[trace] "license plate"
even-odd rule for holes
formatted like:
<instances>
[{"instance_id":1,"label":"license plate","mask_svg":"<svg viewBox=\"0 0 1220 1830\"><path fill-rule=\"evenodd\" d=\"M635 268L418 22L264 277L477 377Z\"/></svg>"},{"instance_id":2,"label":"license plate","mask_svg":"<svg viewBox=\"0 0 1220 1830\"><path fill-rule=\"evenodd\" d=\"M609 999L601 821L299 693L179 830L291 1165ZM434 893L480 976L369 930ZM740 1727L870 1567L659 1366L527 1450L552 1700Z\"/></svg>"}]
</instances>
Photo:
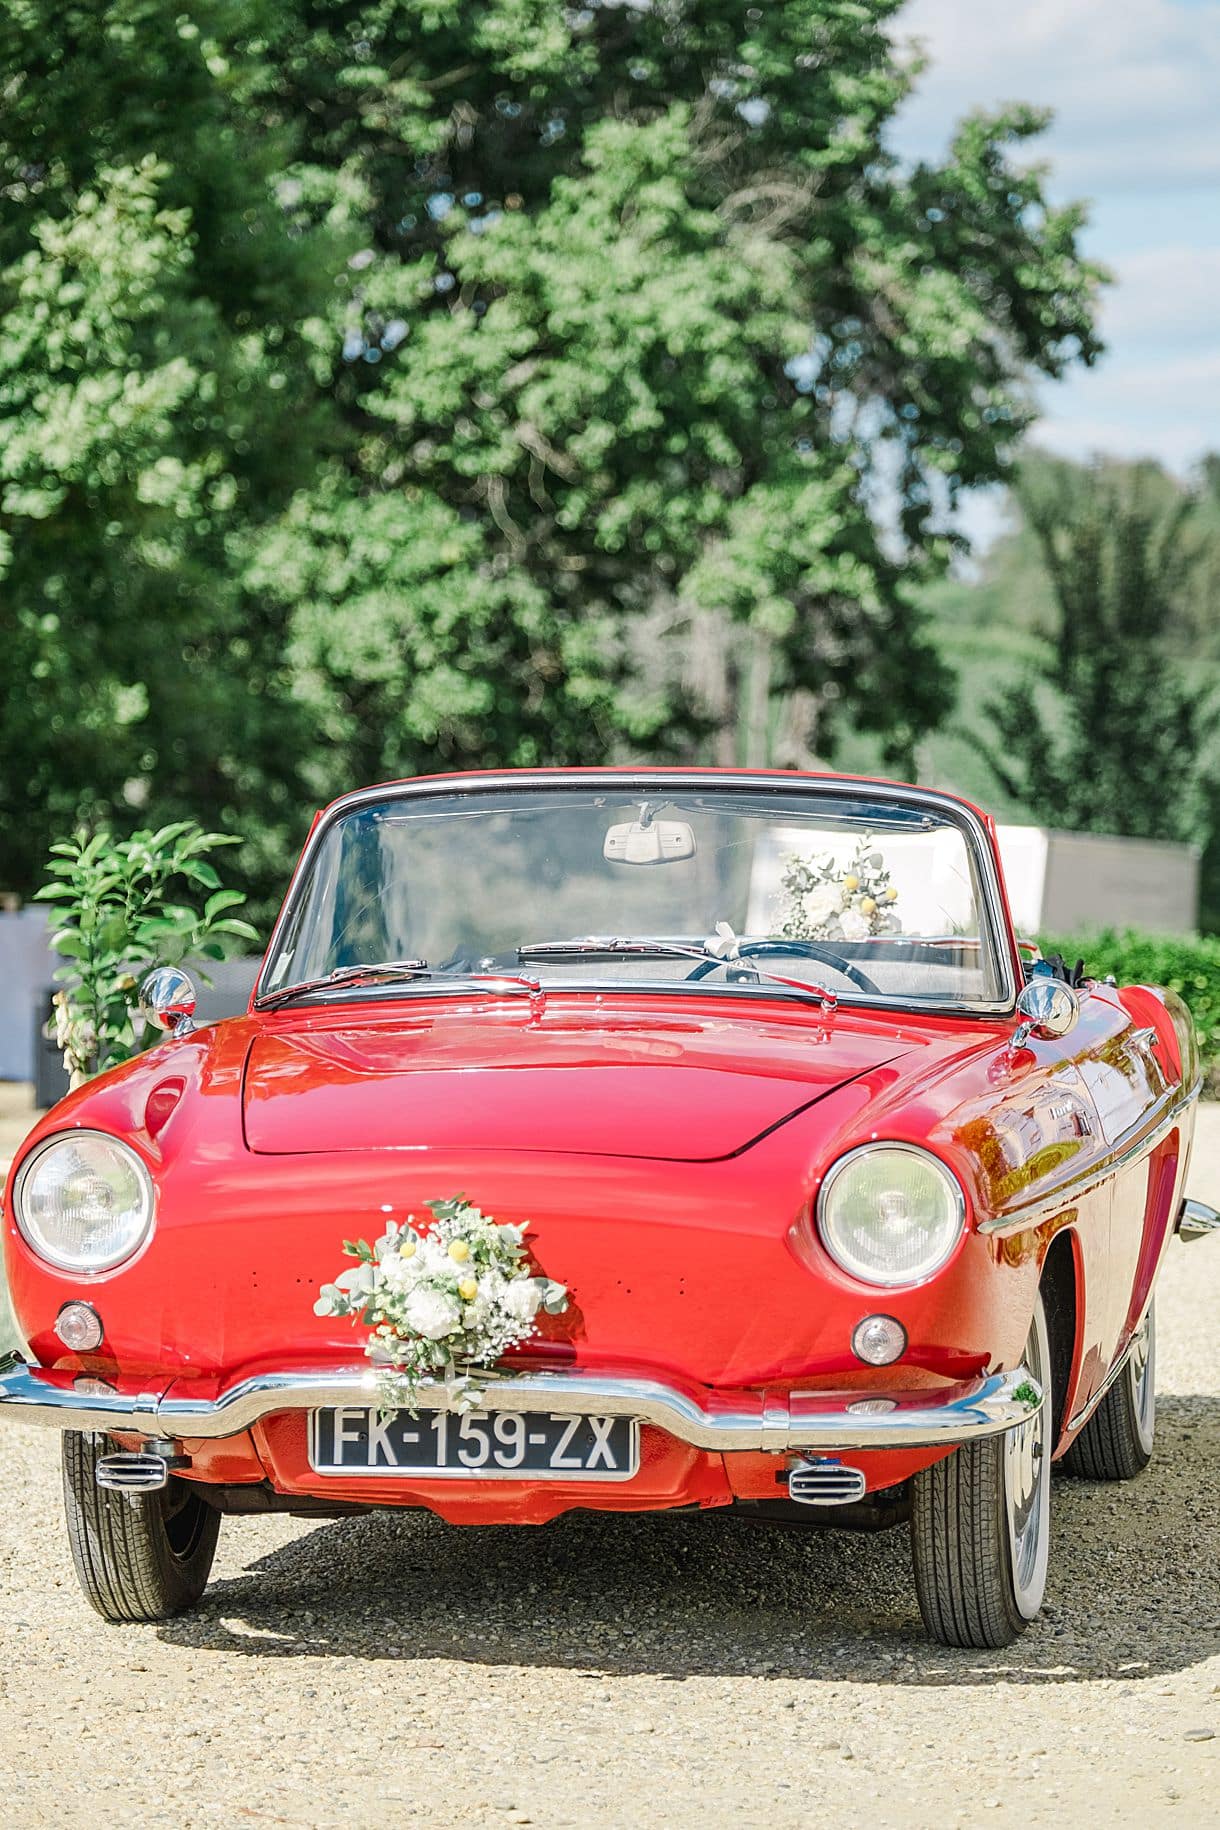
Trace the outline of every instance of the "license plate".
<instances>
[{"instance_id":1,"label":"license plate","mask_svg":"<svg viewBox=\"0 0 1220 1830\"><path fill-rule=\"evenodd\" d=\"M411 1475L449 1478L556 1479L587 1481L620 1481L632 1478L639 1466L639 1428L635 1418L500 1411L457 1414L440 1410L412 1416L404 1410L383 1415L374 1408L344 1407L313 1411L309 1426L309 1453L312 1470L325 1474Z\"/></svg>"}]
</instances>

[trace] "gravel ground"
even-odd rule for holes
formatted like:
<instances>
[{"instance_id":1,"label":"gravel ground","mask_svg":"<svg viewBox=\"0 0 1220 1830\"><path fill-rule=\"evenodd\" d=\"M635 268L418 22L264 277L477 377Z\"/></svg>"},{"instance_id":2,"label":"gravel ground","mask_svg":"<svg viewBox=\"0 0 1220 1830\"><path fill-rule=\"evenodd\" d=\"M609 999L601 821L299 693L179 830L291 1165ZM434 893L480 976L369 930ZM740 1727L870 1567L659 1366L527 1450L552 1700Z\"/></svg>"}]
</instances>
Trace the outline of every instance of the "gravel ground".
<instances>
[{"instance_id":1,"label":"gravel ground","mask_svg":"<svg viewBox=\"0 0 1220 1830\"><path fill-rule=\"evenodd\" d=\"M0 1821L17 1825L145 1824L359 1826L429 1819L440 1826L802 1826L1025 1826L1089 1818L1096 1825L1220 1824L1220 1355L1216 1334L1220 1245L1174 1246L1161 1286L1158 1451L1151 1470L1127 1489L1058 1480L1047 1615L1005 1654L951 1653L923 1643L904 1532L864 1538L741 1525L720 1514L664 1519L573 1518L536 1531L450 1529L427 1517L382 1515L321 1525L279 1519L226 1521L209 1596L199 1613L164 1626L106 1627L77 1593L62 1526L55 1438L11 1425L0 1436L0 1476L10 1496L0 1544ZM1220 1106L1203 1111L1192 1185L1200 1196L1220 1196Z\"/></svg>"}]
</instances>

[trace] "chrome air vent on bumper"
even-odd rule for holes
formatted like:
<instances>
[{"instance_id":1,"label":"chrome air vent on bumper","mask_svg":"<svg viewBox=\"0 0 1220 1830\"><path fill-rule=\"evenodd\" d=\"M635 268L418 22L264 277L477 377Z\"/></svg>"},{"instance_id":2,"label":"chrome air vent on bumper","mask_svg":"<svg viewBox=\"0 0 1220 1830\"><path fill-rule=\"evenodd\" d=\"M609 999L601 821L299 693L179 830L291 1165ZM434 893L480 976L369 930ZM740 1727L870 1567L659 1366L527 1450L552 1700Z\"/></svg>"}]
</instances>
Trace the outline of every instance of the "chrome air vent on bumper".
<instances>
[{"instance_id":1,"label":"chrome air vent on bumper","mask_svg":"<svg viewBox=\"0 0 1220 1830\"><path fill-rule=\"evenodd\" d=\"M838 1461L828 1460L800 1461L791 1468L788 1479L789 1499L799 1503L820 1506L835 1506L859 1500L865 1495L865 1477L858 1469L846 1467Z\"/></svg>"},{"instance_id":2,"label":"chrome air vent on bumper","mask_svg":"<svg viewBox=\"0 0 1220 1830\"><path fill-rule=\"evenodd\" d=\"M166 1458L155 1453L137 1452L113 1452L102 1457L96 1462L95 1472L96 1484L102 1489L132 1493L158 1491L167 1485L169 1471Z\"/></svg>"}]
</instances>

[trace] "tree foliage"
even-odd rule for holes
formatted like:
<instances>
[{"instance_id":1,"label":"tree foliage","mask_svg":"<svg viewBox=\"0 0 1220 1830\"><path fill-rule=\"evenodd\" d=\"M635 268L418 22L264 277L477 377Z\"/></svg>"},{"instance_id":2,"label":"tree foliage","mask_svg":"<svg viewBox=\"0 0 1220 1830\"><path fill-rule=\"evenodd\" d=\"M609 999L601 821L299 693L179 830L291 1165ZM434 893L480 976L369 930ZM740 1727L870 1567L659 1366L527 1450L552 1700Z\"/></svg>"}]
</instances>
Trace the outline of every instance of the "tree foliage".
<instances>
[{"instance_id":1,"label":"tree foliage","mask_svg":"<svg viewBox=\"0 0 1220 1830\"><path fill-rule=\"evenodd\" d=\"M1164 839L1199 840L1207 837L1204 777L1214 694L1174 654L1190 636L1199 548L1192 523L1199 502L1153 466L1075 465L1039 457L1024 464L1015 493L1026 525L1037 543L1051 612L1040 632L1040 660L1027 678L1012 682L987 707L990 729L983 746L1005 789L1050 825Z\"/></svg>"},{"instance_id":2,"label":"tree foliage","mask_svg":"<svg viewBox=\"0 0 1220 1830\"><path fill-rule=\"evenodd\" d=\"M140 1045L132 1014L140 977L155 965L175 965L191 955L221 958L237 944L256 941L256 931L234 913L246 900L242 891L223 887L208 854L236 841L184 821L117 839L107 832L83 833L51 845L47 881L36 897L51 904L51 947L65 962L54 974L64 985L55 998L57 1036L73 1086L133 1055Z\"/></svg>"},{"instance_id":3,"label":"tree foliage","mask_svg":"<svg viewBox=\"0 0 1220 1830\"><path fill-rule=\"evenodd\" d=\"M34 877L36 816L161 817L191 806L217 827L256 833L249 870L276 874L305 797L375 776L465 764L596 760L627 752L828 759L846 723L865 723L894 763L945 711L952 681L928 641L913 590L947 560L946 513L960 491L999 476L1032 412L1025 377L1093 359L1097 271L1079 255L1080 210L1052 207L1026 149L1043 119L1023 107L961 125L941 162L901 167L886 134L911 82L897 0L686 0L562 9L541 0L94 0L88 5L13 0L0 19L0 414L0 586L8 668L0 708L0 857L15 888Z\"/></svg>"}]
</instances>

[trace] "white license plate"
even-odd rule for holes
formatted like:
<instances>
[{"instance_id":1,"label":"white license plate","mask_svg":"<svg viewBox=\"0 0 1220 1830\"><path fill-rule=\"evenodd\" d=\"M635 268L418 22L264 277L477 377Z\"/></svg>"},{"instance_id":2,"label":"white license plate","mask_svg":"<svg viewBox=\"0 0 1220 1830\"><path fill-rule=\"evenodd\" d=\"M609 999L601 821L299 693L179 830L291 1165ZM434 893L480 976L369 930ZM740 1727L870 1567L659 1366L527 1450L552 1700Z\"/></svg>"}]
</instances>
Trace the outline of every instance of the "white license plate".
<instances>
[{"instance_id":1,"label":"white license plate","mask_svg":"<svg viewBox=\"0 0 1220 1830\"><path fill-rule=\"evenodd\" d=\"M555 1479L574 1481L622 1481L632 1478L639 1466L639 1425L633 1418L504 1411L457 1414L445 1411L380 1413L375 1407L341 1407L314 1411L309 1418L309 1459L314 1472L332 1475L410 1475L448 1478Z\"/></svg>"}]
</instances>

